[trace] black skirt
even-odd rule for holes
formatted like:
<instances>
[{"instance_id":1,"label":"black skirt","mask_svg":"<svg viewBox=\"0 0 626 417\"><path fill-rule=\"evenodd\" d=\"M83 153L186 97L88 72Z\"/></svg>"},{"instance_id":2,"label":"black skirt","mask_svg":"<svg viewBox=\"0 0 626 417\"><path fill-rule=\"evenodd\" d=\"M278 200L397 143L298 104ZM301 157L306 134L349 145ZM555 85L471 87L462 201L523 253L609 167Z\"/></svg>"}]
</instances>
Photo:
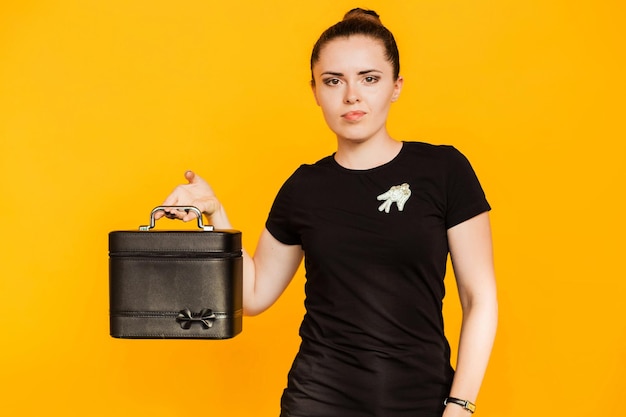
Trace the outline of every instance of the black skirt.
<instances>
[{"instance_id":1,"label":"black skirt","mask_svg":"<svg viewBox=\"0 0 626 417\"><path fill-rule=\"evenodd\" d=\"M363 350L304 341L288 375L288 385L283 394L281 401L281 417L429 417L441 417L444 408L443 399L448 396L453 376L452 368L443 369L439 375L432 375L430 370L420 369L414 365L419 363L419 349L408 349L392 356L385 352L372 350Z\"/></svg>"}]
</instances>

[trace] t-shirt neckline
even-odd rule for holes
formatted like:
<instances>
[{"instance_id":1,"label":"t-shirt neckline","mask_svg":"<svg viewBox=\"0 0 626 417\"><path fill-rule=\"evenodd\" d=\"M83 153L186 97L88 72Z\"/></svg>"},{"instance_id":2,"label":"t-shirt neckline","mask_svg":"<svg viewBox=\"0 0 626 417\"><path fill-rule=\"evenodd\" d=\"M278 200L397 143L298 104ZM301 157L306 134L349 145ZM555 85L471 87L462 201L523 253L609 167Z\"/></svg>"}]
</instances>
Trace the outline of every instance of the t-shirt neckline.
<instances>
[{"instance_id":1,"label":"t-shirt neckline","mask_svg":"<svg viewBox=\"0 0 626 417\"><path fill-rule=\"evenodd\" d=\"M406 145L406 141L401 141L402 146L397 154L393 158L386 162L380 165L371 168L363 169L355 169L347 168L341 165L336 161L335 156L336 152L333 153L330 158L331 162L335 168L339 170L344 172L357 174L366 173L370 173L374 171L380 170L392 165L405 153Z\"/></svg>"}]
</instances>

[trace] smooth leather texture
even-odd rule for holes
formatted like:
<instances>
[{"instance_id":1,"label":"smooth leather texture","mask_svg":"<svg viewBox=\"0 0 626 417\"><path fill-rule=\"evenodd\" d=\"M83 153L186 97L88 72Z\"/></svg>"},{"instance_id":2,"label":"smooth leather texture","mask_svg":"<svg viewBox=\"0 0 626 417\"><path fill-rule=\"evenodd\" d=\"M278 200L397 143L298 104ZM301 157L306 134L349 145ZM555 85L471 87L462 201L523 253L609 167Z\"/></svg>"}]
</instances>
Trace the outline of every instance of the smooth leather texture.
<instances>
[{"instance_id":1,"label":"smooth leather texture","mask_svg":"<svg viewBox=\"0 0 626 417\"><path fill-rule=\"evenodd\" d=\"M109 264L110 336L121 338L143 338L222 339L231 338L242 332L242 276L241 233L233 230L219 231L151 231L147 232L127 231L110 232L109 237ZM202 320L201 312L205 314L207 320Z\"/></svg>"}]
</instances>

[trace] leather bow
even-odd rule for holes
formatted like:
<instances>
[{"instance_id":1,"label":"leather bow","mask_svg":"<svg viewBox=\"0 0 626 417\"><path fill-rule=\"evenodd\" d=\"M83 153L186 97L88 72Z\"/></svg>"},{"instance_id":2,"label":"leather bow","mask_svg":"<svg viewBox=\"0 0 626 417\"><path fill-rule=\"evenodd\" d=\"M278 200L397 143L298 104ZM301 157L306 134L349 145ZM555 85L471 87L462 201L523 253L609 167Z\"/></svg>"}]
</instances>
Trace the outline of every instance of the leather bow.
<instances>
[{"instance_id":1,"label":"leather bow","mask_svg":"<svg viewBox=\"0 0 626 417\"><path fill-rule=\"evenodd\" d=\"M180 311L176 319L176 320L180 325L182 329L188 330L194 322L198 322L202 325L203 329L207 329L211 328L216 317L211 309L204 309L199 312L201 313L195 313L191 312L188 308Z\"/></svg>"}]
</instances>

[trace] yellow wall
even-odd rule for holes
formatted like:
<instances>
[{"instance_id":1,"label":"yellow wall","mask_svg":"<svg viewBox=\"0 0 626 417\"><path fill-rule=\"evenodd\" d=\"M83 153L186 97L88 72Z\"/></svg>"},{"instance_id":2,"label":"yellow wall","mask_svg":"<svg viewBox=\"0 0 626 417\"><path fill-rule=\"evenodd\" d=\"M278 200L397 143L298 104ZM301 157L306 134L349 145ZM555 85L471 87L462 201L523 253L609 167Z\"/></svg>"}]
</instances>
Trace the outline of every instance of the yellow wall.
<instances>
[{"instance_id":1,"label":"yellow wall","mask_svg":"<svg viewBox=\"0 0 626 417\"><path fill-rule=\"evenodd\" d=\"M132 341L109 338L107 232L138 227L191 167L210 180L227 206L232 222L244 232L244 244L252 251L276 190L301 162L312 162L334 150L334 142L309 92L308 52L319 33L357 3L345 0L241 2L146 0L19 0L0 4L0 338L0 408L6 415L121 416L276 416L285 377L298 343L297 329L302 315L303 279L301 272L278 303L264 315L244 320L244 333L230 341ZM372 0L360 4L377 10L396 36L401 49L405 91L393 110L389 129L396 138L454 144L472 160L491 202L502 318L492 360L478 403L482 416L608 416L623 408L610 398L626 393L623 374L626 369L625 281L623 270L625 186L624 72L625 7L623 1L529 0L522 1ZM455 341L460 318L453 292L445 307L451 340Z\"/></svg>"}]
</instances>

